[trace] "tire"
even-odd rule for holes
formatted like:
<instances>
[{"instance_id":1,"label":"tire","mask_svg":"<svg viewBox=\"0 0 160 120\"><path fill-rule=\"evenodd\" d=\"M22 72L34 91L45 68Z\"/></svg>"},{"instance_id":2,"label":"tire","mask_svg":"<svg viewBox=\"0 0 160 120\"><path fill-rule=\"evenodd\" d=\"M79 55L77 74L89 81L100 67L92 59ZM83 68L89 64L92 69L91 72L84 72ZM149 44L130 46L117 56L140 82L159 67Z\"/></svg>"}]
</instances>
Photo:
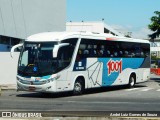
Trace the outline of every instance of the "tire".
<instances>
[{"instance_id":1,"label":"tire","mask_svg":"<svg viewBox=\"0 0 160 120\"><path fill-rule=\"evenodd\" d=\"M136 76L132 74L129 79L129 82L128 87L131 88L135 87L136 80Z\"/></svg>"},{"instance_id":2,"label":"tire","mask_svg":"<svg viewBox=\"0 0 160 120\"><path fill-rule=\"evenodd\" d=\"M74 84L73 95L79 95L83 93L84 91L84 85L81 79L77 79Z\"/></svg>"}]
</instances>

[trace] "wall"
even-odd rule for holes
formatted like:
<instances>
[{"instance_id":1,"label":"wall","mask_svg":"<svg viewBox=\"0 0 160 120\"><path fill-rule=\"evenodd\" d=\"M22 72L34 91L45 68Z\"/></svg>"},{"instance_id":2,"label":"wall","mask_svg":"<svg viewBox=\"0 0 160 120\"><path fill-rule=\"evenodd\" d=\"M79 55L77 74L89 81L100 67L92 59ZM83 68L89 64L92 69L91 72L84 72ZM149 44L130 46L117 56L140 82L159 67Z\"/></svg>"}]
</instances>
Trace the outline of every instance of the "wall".
<instances>
[{"instance_id":1,"label":"wall","mask_svg":"<svg viewBox=\"0 0 160 120\"><path fill-rule=\"evenodd\" d=\"M30 35L42 32L53 31L65 31L66 25L66 0L0 0L0 35L24 39ZM14 58L12 59L9 52L3 52L1 51L5 51L5 45L1 45L0 54L0 85L5 84L16 84L16 76L17 68L18 54L20 53L15 53Z\"/></svg>"},{"instance_id":2,"label":"wall","mask_svg":"<svg viewBox=\"0 0 160 120\"><path fill-rule=\"evenodd\" d=\"M3 52L10 50L8 48L8 45L2 44L0 44L0 51L4 51Z\"/></svg>"},{"instance_id":3,"label":"wall","mask_svg":"<svg viewBox=\"0 0 160 120\"><path fill-rule=\"evenodd\" d=\"M78 31L86 31L93 32L104 33L104 23L102 22L67 22L66 25L66 31L71 32L72 32L75 31L73 32Z\"/></svg>"},{"instance_id":4,"label":"wall","mask_svg":"<svg viewBox=\"0 0 160 120\"><path fill-rule=\"evenodd\" d=\"M0 35L8 36L17 38L21 38L23 39L33 34L40 33L38 32L55 31L65 31L66 13L66 0L0 0Z\"/></svg>"},{"instance_id":5,"label":"wall","mask_svg":"<svg viewBox=\"0 0 160 120\"><path fill-rule=\"evenodd\" d=\"M14 53L14 57L12 58L10 57L10 53L8 52L0 52L0 85L12 84L16 84L16 80L17 68L18 59L19 53L17 52Z\"/></svg>"},{"instance_id":6,"label":"wall","mask_svg":"<svg viewBox=\"0 0 160 120\"><path fill-rule=\"evenodd\" d=\"M160 51L160 47L151 47L151 51L153 52L156 51Z\"/></svg>"},{"instance_id":7,"label":"wall","mask_svg":"<svg viewBox=\"0 0 160 120\"><path fill-rule=\"evenodd\" d=\"M95 32L99 33L103 33L105 32L104 29L105 29L109 31L109 33L119 36L124 36L124 35L113 29L113 28L101 21L97 22L67 22L66 25L66 31L70 32L81 31Z\"/></svg>"}]
</instances>

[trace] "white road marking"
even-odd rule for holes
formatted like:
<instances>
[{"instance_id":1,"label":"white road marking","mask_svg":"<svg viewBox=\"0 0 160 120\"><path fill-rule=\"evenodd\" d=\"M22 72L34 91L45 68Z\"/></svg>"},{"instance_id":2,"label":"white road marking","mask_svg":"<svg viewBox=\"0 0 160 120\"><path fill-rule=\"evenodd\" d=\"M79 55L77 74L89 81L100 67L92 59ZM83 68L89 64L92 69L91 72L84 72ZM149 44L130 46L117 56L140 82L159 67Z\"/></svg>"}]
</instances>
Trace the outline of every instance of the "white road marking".
<instances>
[{"instance_id":1,"label":"white road marking","mask_svg":"<svg viewBox=\"0 0 160 120\"><path fill-rule=\"evenodd\" d=\"M134 88L130 89L125 90L127 91L131 91L141 89L139 88Z\"/></svg>"},{"instance_id":2,"label":"white road marking","mask_svg":"<svg viewBox=\"0 0 160 120\"><path fill-rule=\"evenodd\" d=\"M146 88L144 89L140 90L142 91L148 91L154 89L152 88Z\"/></svg>"},{"instance_id":3,"label":"white road marking","mask_svg":"<svg viewBox=\"0 0 160 120\"><path fill-rule=\"evenodd\" d=\"M133 90L145 91L143 92L148 91L153 89L155 88L145 87L143 88L135 88L124 90L127 91L135 91ZM160 89L156 90L159 91L160 91Z\"/></svg>"},{"instance_id":4,"label":"white road marking","mask_svg":"<svg viewBox=\"0 0 160 120\"><path fill-rule=\"evenodd\" d=\"M155 91L160 91L160 89L159 89Z\"/></svg>"},{"instance_id":5,"label":"white road marking","mask_svg":"<svg viewBox=\"0 0 160 120\"><path fill-rule=\"evenodd\" d=\"M121 102L111 101L106 102L108 101L105 102L101 101L67 101L65 102L72 103L85 104L154 104L159 105L160 103L159 102L157 103L143 102L131 102L125 101ZM60 102L60 101L59 100L59 102Z\"/></svg>"}]
</instances>

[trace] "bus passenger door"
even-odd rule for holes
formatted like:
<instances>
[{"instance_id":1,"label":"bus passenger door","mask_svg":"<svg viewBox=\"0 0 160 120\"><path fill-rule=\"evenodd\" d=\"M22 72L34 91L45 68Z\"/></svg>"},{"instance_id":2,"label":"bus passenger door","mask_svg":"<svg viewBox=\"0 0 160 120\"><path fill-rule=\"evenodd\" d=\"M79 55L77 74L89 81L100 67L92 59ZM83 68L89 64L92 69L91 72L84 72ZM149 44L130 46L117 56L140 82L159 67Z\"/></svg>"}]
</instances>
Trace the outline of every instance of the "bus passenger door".
<instances>
[{"instance_id":1,"label":"bus passenger door","mask_svg":"<svg viewBox=\"0 0 160 120\"><path fill-rule=\"evenodd\" d=\"M65 91L69 90L69 82L67 78L68 74L68 68L70 64L72 55L72 51L69 50L71 50L70 46L65 46L63 47L62 47L59 49L57 58L58 62L59 69L60 73L59 71L60 76L61 76L59 80L57 80L57 91Z\"/></svg>"}]
</instances>

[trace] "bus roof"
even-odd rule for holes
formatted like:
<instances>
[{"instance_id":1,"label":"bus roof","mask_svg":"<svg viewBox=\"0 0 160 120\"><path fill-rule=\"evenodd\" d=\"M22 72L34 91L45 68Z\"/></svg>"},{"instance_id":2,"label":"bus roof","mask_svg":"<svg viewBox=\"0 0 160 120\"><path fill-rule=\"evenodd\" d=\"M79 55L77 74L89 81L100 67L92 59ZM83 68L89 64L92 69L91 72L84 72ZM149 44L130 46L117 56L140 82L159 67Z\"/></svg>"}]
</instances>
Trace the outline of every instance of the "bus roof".
<instances>
[{"instance_id":1,"label":"bus roof","mask_svg":"<svg viewBox=\"0 0 160 120\"><path fill-rule=\"evenodd\" d=\"M48 32L40 33L29 36L26 40L26 41L33 42L39 42L60 41L65 39L74 38L80 38L78 37L84 38L102 40L120 41L135 42L145 43L149 43L149 41L140 39L136 39L124 37L114 36L111 34L101 33L85 32L81 31L83 32Z\"/></svg>"}]
</instances>

